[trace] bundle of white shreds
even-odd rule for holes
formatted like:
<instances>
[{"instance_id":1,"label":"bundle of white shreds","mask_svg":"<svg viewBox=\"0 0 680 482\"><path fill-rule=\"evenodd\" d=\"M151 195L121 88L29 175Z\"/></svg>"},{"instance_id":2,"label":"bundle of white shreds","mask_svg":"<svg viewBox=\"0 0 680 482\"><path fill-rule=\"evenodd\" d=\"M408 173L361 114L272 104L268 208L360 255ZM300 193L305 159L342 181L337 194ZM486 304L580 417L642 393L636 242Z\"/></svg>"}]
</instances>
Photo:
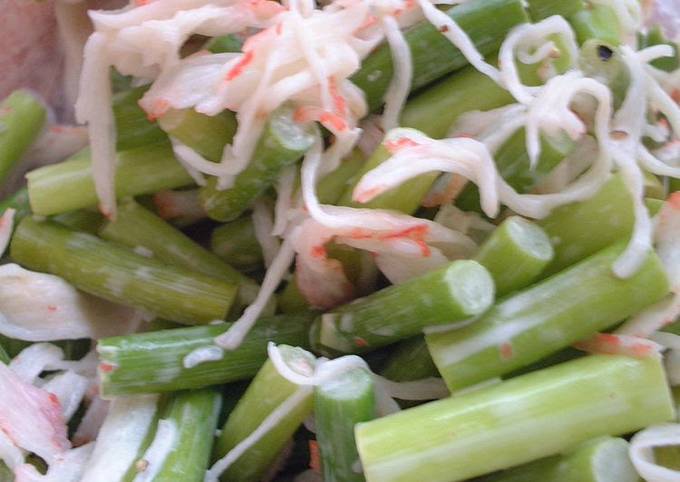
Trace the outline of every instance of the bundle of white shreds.
<instances>
[{"instance_id":1,"label":"bundle of white shreds","mask_svg":"<svg viewBox=\"0 0 680 482\"><path fill-rule=\"evenodd\" d=\"M362 93L348 80L368 53L385 38L391 46L395 69L381 123L388 133L383 143L394 156L360 179L353 196L363 203L419 174L434 171L453 173L479 185L483 211L494 218L502 205L529 218L544 218L554 207L591 197L616 169L621 172L635 201L636 223L629 247L612 268L618 277L632 276L655 240L658 254L669 268L673 295L629 320L619 331L622 346L639 355L641 346L671 348L670 362L680 350L677 338L657 331L680 312L680 198L670 198L653 225L642 202L642 169L663 176L679 177L680 169L663 161L673 143L654 156L640 141L657 127L647 125L646 113L651 108L665 116L673 132L680 132L680 112L668 93L680 87L680 74L657 71L648 63L673 53L665 45L637 51L633 41L641 27L638 1L606 0L615 10L625 37L632 43L620 50L630 74L630 86L621 109L612 113L610 89L576 69L578 53L572 30L562 18L552 17L534 25L522 25L511 32L501 47L498 68L486 63L464 32L432 3L425 0L337 0L320 9L310 1L294 0L280 4L267 0L159 0L113 12L90 12L96 30L87 42L76 115L88 125L93 156L93 175L103 214L115 217L115 131L111 105L110 67L152 84L141 103L151 117L160 117L170 109L193 108L210 116L227 109L237 112L239 130L220 163L211 163L173 138L175 153L201 183L205 174L217 176L225 189L247 165L268 114L284 103L295 105L300 121L318 121L334 135L334 143L325 152L320 134L303 161L301 199L292 199L294 170L282 177L274 222L258 207L258 236L269 247L268 271L257 300L217 343L228 350L238 346L297 256L297 276L304 294L317 306L331 306L353 297L352 287L337 263L317 253L330 240L375 253L376 266L395 284L475 251L477 245L456 227L386 211L320 205L314 190L319 176L333 171L361 137L358 121L367 113ZM0 392L9 394L0 403L0 458L26 480L58 481L81 480L93 445L70 449L64 426L90 384L93 356L78 364L64 362L57 348L41 342L18 356L8 370L0 363ZM424 18L439 28L476 68L511 93L516 102L491 114L469 113L452 132L473 132L476 138L431 139L417 131L396 128L411 82L410 52L400 29ZM493 160L494 153L516 131L524 127L532 166L540 154L540 136L566 135L585 142L586 125L570 108L589 96L596 101L592 130L597 140L591 165L579 178L564 181L557 192L545 194L518 194L499 176ZM102 337L106 326L73 309L83 296L57 278L10 268L8 274L24 277L36 286L48 286L70 315L59 338ZM680 443L677 425L646 429L631 440L631 457L640 474L649 480L679 480L677 473L654 464L652 447ZM259 29L259 33L249 38L241 53L180 56L179 49L192 34L214 36ZM350 368L367 368L360 358L351 356L331 362L321 360L311 377L296 376L281 360L275 347L270 345L270 357L282 375L302 387L300 392ZM573 64L565 74L552 73L540 87L522 85L514 62L548 64L556 52L555 35ZM29 308L0 318L2 328L46 340L47 327ZM253 433L207 473L214 478L273 425L299 393L286 402ZM176 428L164 423L146 455L151 466L158 467L172 447ZM408 387L389 386L379 379L385 413L395 408L385 393L414 391L431 398L442 396L440 383L427 382ZM127 405L109 413L111 431L133 412L149 419L155 400L139 397L137 408ZM50 464L44 477L23 462L26 451L38 453ZM106 408L91 403L93 425L82 429L91 436L96 432ZM101 476L103 447L93 454L86 476ZM6 244L12 211L1 220L0 245ZM61 370L61 374L47 382L37 376L46 368ZM671 378L680 381L680 355L669 365ZM603 349L596 338L585 343L591 350ZM139 316L130 311L127 316L131 330ZM268 228L284 242L266 239ZM77 383L80 389L70 394L63 388ZM657 345L638 337L651 337ZM123 307L103 307L113 312Z\"/></svg>"}]
</instances>

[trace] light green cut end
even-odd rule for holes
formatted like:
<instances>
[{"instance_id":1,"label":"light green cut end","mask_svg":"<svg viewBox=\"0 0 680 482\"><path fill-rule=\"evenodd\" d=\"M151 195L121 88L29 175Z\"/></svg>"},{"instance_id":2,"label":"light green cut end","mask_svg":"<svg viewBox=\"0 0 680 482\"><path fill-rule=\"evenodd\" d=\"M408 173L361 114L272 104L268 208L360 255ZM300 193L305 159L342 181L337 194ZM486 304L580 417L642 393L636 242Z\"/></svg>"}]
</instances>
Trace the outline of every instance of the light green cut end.
<instances>
[{"instance_id":1,"label":"light green cut end","mask_svg":"<svg viewBox=\"0 0 680 482\"><path fill-rule=\"evenodd\" d=\"M451 264L445 276L447 282L453 299L457 300L460 306L461 311L467 315L472 316L479 314L483 312L490 307L494 300L495 289L493 280L487 269L477 262L469 260L467 261L461 261Z\"/></svg>"}]
</instances>

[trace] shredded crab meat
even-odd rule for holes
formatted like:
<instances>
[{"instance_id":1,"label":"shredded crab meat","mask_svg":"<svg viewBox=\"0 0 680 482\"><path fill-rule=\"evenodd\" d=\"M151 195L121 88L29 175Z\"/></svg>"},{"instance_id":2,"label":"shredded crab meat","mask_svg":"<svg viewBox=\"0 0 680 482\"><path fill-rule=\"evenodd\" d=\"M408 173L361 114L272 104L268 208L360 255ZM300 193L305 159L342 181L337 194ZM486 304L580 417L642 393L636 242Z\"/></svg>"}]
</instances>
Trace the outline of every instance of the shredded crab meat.
<instances>
[{"instance_id":1,"label":"shredded crab meat","mask_svg":"<svg viewBox=\"0 0 680 482\"><path fill-rule=\"evenodd\" d=\"M617 334L599 333L590 338L582 341L575 344L574 347L580 350L595 354L624 355L639 358L645 358L651 356L658 355L662 347L653 341L638 336Z\"/></svg>"},{"instance_id":2,"label":"shredded crab meat","mask_svg":"<svg viewBox=\"0 0 680 482\"><path fill-rule=\"evenodd\" d=\"M564 40L564 45L567 51L561 55L568 55L572 65L578 57L578 48L573 31L565 19L560 16L552 16L536 24L524 24L514 28L508 35L502 44L499 54L499 63L500 69L499 78L505 87L519 103L528 105L534 102L535 97L541 90L540 86L527 86L522 83L515 62L515 54L519 60L526 64L535 63L555 55L561 54L554 42L546 39L553 35L557 35ZM531 49L536 51L530 53Z\"/></svg>"},{"instance_id":3,"label":"shredded crab meat","mask_svg":"<svg viewBox=\"0 0 680 482\"><path fill-rule=\"evenodd\" d=\"M67 451L60 459L49 465L47 472L45 475L39 473L33 465L29 464L24 464L18 467L15 471L15 482L79 482L84 474L85 468L94 448L94 443L90 443Z\"/></svg>"},{"instance_id":4,"label":"shredded crab meat","mask_svg":"<svg viewBox=\"0 0 680 482\"><path fill-rule=\"evenodd\" d=\"M259 200L254 204L252 217L255 236L258 243L262 249L265 265L268 268L272 263L280 249L280 241L272 234L274 229L274 224L271 207L265 200Z\"/></svg>"},{"instance_id":5,"label":"shredded crab meat","mask_svg":"<svg viewBox=\"0 0 680 482\"><path fill-rule=\"evenodd\" d=\"M127 334L139 321L139 314L133 309L112 303L77 290L71 285L57 276L29 271L16 264L0 265L0 333L8 337L31 341L48 341L85 338L99 339L103 337Z\"/></svg>"},{"instance_id":6,"label":"shredded crab meat","mask_svg":"<svg viewBox=\"0 0 680 482\"><path fill-rule=\"evenodd\" d=\"M632 462L638 474L646 480L658 482L677 482L680 478L680 472L676 470L659 465L655 460L654 453L654 447L676 446L680 445L680 425L676 424L663 424L649 427L639 432L633 436L630 442L629 454Z\"/></svg>"},{"instance_id":7,"label":"shredded crab meat","mask_svg":"<svg viewBox=\"0 0 680 482\"><path fill-rule=\"evenodd\" d=\"M49 464L59 459L70 446L67 435L65 422L60 404L56 396L44 390L24 381L5 365L0 362L0 391L3 395L0 399L0 428L16 446L39 455Z\"/></svg>"}]
</instances>

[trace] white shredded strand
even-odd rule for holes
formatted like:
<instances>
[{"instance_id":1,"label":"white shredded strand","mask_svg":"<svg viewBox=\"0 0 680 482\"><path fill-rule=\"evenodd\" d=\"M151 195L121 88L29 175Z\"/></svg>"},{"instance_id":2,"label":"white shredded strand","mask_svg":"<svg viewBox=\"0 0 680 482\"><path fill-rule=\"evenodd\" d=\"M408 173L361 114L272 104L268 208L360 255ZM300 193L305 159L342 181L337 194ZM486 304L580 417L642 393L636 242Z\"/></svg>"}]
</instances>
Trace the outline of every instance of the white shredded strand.
<instances>
[{"instance_id":1,"label":"white shredded strand","mask_svg":"<svg viewBox=\"0 0 680 482\"><path fill-rule=\"evenodd\" d=\"M133 482L148 482L153 481L157 474L158 474L170 453L175 450L175 446L179 441L179 430L175 422L169 419L162 419L158 421L155 437L141 458L146 462L146 466L144 470L139 472L133 480Z\"/></svg>"},{"instance_id":2,"label":"white shredded strand","mask_svg":"<svg viewBox=\"0 0 680 482\"><path fill-rule=\"evenodd\" d=\"M639 475L647 481L660 482L676 482L680 481L680 472L670 468L662 466L656 463L654 456L654 447L675 446L680 445L680 425L676 424L665 424L648 427L634 435L630 441L629 454L632 462Z\"/></svg>"},{"instance_id":3,"label":"white shredded strand","mask_svg":"<svg viewBox=\"0 0 680 482\"><path fill-rule=\"evenodd\" d=\"M282 172L276 184L277 197L275 207L275 221L271 233L274 236L282 236L286 230L291 220L290 217L294 205L293 196L297 174L297 166L287 166Z\"/></svg>"},{"instance_id":4,"label":"white shredded strand","mask_svg":"<svg viewBox=\"0 0 680 482\"><path fill-rule=\"evenodd\" d=\"M12 470L21 465L24 461L24 453L17 447L3 430L0 430L0 460L2 461Z\"/></svg>"},{"instance_id":5,"label":"white shredded strand","mask_svg":"<svg viewBox=\"0 0 680 482\"><path fill-rule=\"evenodd\" d=\"M262 250L265 266L269 268L280 249L281 245L277 238L272 234L274 225L270 205L265 201L260 199L254 203L252 217L255 237Z\"/></svg>"},{"instance_id":6,"label":"white shredded strand","mask_svg":"<svg viewBox=\"0 0 680 482\"><path fill-rule=\"evenodd\" d=\"M283 242L280 249L267 272L256 297L252 304L248 307L237 321L226 332L215 339L216 345L227 350L234 350L240 345L264 309L288 270L293 260L295 252L292 246L295 236L294 232Z\"/></svg>"},{"instance_id":7,"label":"white shredded strand","mask_svg":"<svg viewBox=\"0 0 680 482\"><path fill-rule=\"evenodd\" d=\"M57 396L60 403L65 420L70 420L80 405L90 384L89 379L70 370L67 370L56 375L47 381L41 388Z\"/></svg>"},{"instance_id":8,"label":"white shredded strand","mask_svg":"<svg viewBox=\"0 0 680 482\"><path fill-rule=\"evenodd\" d=\"M11 360L9 366L21 379L27 383L34 384L41 373L50 365L55 365L64 358L63 350L59 347L50 343L35 343L25 348Z\"/></svg>"},{"instance_id":9,"label":"white shredded strand","mask_svg":"<svg viewBox=\"0 0 680 482\"><path fill-rule=\"evenodd\" d=\"M16 210L12 208L7 208L0 218L0 257L2 257L9 243L12 234L14 223L14 219L16 212Z\"/></svg>"},{"instance_id":10,"label":"white shredded strand","mask_svg":"<svg viewBox=\"0 0 680 482\"><path fill-rule=\"evenodd\" d=\"M275 427L307 398L312 392L312 388L302 386L270 413L256 429L234 447L223 457L214 463L206 473L204 480L206 482L216 482L221 474L225 471L247 451L252 447L264 436Z\"/></svg>"},{"instance_id":11,"label":"white shredded strand","mask_svg":"<svg viewBox=\"0 0 680 482\"><path fill-rule=\"evenodd\" d=\"M158 395L142 395L130 397L120 397L113 400L110 408L99 433L93 452L81 482L98 482L105 480L122 478L136 459L139 450L154 420L157 410Z\"/></svg>"},{"instance_id":12,"label":"white shredded strand","mask_svg":"<svg viewBox=\"0 0 680 482\"><path fill-rule=\"evenodd\" d=\"M504 87L508 90L519 103L529 105L534 101L536 93L540 91L541 87L532 87L524 85L521 80L514 60L516 51L519 60L526 64L535 63L551 55L556 49L555 43L546 39L553 35L559 35L564 40L563 44L572 63L578 58L578 48L573 30L563 17L555 15L534 24L527 23L513 28L502 43L499 54L500 78ZM537 48L533 54L528 54L528 48Z\"/></svg>"},{"instance_id":13,"label":"white shredded strand","mask_svg":"<svg viewBox=\"0 0 680 482\"><path fill-rule=\"evenodd\" d=\"M392 60L394 67L394 73L384 98L385 104L382 120L382 130L388 131L399 126L399 116L404 106L410 90L412 75L412 67L411 52L403 34L399 28L397 21L391 16L385 16L381 20L391 52Z\"/></svg>"},{"instance_id":14,"label":"white shredded strand","mask_svg":"<svg viewBox=\"0 0 680 482\"><path fill-rule=\"evenodd\" d=\"M73 437L73 441L75 445L80 445L94 441L96 439L108 413L110 402L102 399L95 395L90 402L80 423Z\"/></svg>"},{"instance_id":15,"label":"white shredded strand","mask_svg":"<svg viewBox=\"0 0 680 482\"><path fill-rule=\"evenodd\" d=\"M470 38L452 18L444 12L436 8L433 4L426 0L418 0L418 3L422 10L427 20L441 32L454 46L458 48L463 55L473 67L502 86L500 73L496 68L486 62L481 54L476 48Z\"/></svg>"},{"instance_id":16,"label":"white shredded strand","mask_svg":"<svg viewBox=\"0 0 680 482\"><path fill-rule=\"evenodd\" d=\"M90 36L85 46L84 53L85 58L80 81L79 95L76 105L76 119L82 123L87 123L92 154L92 169L96 192L100 202L100 210L107 217L114 219L116 214L115 179L116 154L115 145L115 123L112 108L112 92L110 80L110 62L106 35L96 32Z\"/></svg>"},{"instance_id":17,"label":"white shredded strand","mask_svg":"<svg viewBox=\"0 0 680 482\"><path fill-rule=\"evenodd\" d=\"M183 358L183 364L184 368L189 369L209 361L217 361L222 359L224 355L224 351L219 347L214 345L200 347L193 350Z\"/></svg>"}]
</instances>

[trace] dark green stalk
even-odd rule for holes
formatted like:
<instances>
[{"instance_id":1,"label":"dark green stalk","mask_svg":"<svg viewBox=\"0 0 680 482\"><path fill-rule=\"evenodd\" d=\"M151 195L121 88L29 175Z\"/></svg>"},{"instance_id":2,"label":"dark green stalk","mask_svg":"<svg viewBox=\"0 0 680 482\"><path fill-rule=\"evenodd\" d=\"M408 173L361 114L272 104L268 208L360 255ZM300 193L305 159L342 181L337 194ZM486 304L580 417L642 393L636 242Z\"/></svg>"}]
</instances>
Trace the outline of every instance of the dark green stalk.
<instances>
[{"instance_id":1,"label":"dark green stalk","mask_svg":"<svg viewBox=\"0 0 680 482\"><path fill-rule=\"evenodd\" d=\"M554 254L549 238L541 228L533 223L517 216L511 216L492 232L490 236L482 245L475 258L478 262L488 269L496 285L496 295L500 297L529 285L536 280L552 259Z\"/></svg>"},{"instance_id":2,"label":"dark green stalk","mask_svg":"<svg viewBox=\"0 0 680 482\"><path fill-rule=\"evenodd\" d=\"M236 219L251 206L254 201L275 183L284 168L298 161L303 154L312 144L314 139L309 129L294 122L292 109L282 108L272 114L262 136L256 147L250 163L243 172L237 175L232 186L225 190L218 190L217 178L211 178L206 186L201 188L200 195L203 206L210 217L219 221L231 221Z\"/></svg>"},{"instance_id":3,"label":"dark green stalk","mask_svg":"<svg viewBox=\"0 0 680 482\"><path fill-rule=\"evenodd\" d=\"M585 258L622 239L628 239L632 231L634 220L633 200L620 175L613 175L594 196L587 200L563 206L556 209L548 216L538 222L548 235L554 247L555 257L544 273L546 275L555 273Z\"/></svg>"},{"instance_id":4,"label":"dark green stalk","mask_svg":"<svg viewBox=\"0 0 680 482\"><path fill-rule=\"evenodd\" d=\"M140 308L154 313L163 318L188 324L207 323L216 319L224 319L236 296L237 286L231 283L145 257L114 243L107 242L88 234L74 231L49 221L40 222L28 217L19 224L15 231L10 249L11 259L30 269L56 274L84 291L112 301Z\"/></svg>"},{"instance_id":5,"label":"dark green stalk","mask_svg":"<svg viewBox=\"0 0 680 482\"><path fill-rule=\"evenodd\" d=\"M41 133L46 119L46 110L41 101L28 91L24 90L16 90L0 102L0 187L4 182L10 173L17 165L25 153Z\"/></svg>"},{"instance_id":6,"label":"dark green stalk","mask_svg":"<svg viewBox=\"0 0 680 482\"><path fill-rule=\"evenodd\" d=\"M213 339L227 330L232 324L173 329L101 339L97 347L101 363L99 369L102 393L107 397L144 393L163 392L197 388L252 378L267 359L267 341L306 347L309 328L312 318L309 314L295 315L270 317L259 320L238 349L224 352L221 359L202 363L189 368L184 367L184 358L197 349L214 347Z\"/></svg>"},{"instance_id":7,"label":"dark green stalk","mask_svg":"<svg viewBox=\"0 0 680 482\"><path fill-rule=\"evenodd\" d=\"M315 323L318 329L318 341L320 346L344 353L355 353L368 351L420 334L425 327L453 323L479 314L488 308L494 299L494 288L492 279L487 270L478 263L470 260L455 261L444 267L398 285L391 286L337 308L323 315Z\"/></svg>"},{"instance_id":8,"label":"dark green stalk","mask_svg":"<svg viewBox=\"0 0 680 482\"><path fill-rule=\"evenodd\" d=\"M116 126L117 142L116 147L118 151L122 151L130 149L147 147L154 144L161 143L167 143L167 135L159 128L157 124L149 120L146 112L139 106L138 102L150 87L142 86L114 94L113 102L113 110Z\"/></svg>"},{"instance_id":9,"label":"dark green stalk","mask_svg":"<svg viewBox=\"0 0 680 482\"><path fill-rule=\"evenodd\" d=\"M220 393L214 389L197 390L180 392L173 395L160 418L173 422L178 429L177 440L172 451L167 455L160 470L153 479L154 482L203 482L210 459L220 406L222 397Z\"/></svg>"},{"instance_id":10,"label":"dark green stalk","mask_svg":"<svg viewBox=\"0 0 680 482\"><path fill-rule=\"evenodd\" d=\"M215 449L215 458L221 458L248 436L279 406L298 392L302 395L298 404L254 445L239 457L222 475L220 480L238 482L256 482L262 479L297 429L313 409L313 391L308 387L299 387L281 376L269 359L258 372L243 396L228 418L223 428ZM278 347L285 362L295 371L308 376L313 374L315 357L304 350L283 345Z\"/></svg>"},{"instance_id":11,"label":"dark green stalk","mask_svg":"<svg viewBox=\"0 0 680 482\"><path fill-rule=\"evenodd\" d=\"M255 236L252 220L251 216L246 216L218 227L214 229L211 235L211 251L228 263L237 268L246 271L252 271L260 268L263 264L263 257L261 248Z\"/></svg>"},{"instance_id":12,"label":"dark green stalk","mask_svg":"<svg viewBox=\"0 0 680 482\"><path fill-rule=\"evenodd\" d=\"M527 21L527 16L520 2L516 0L473 0L448 9L447 13L468 35L479 51L484 55L492 54L496 51L507 34L513 27ZM413 72L411 90L414 91L447 74L466 65L468 61L457 48L453 46L446 37L428 22L422 22L405 32L406 40L410 47L413 64ZM393 74L392 58L388 44L383 44L362 62L362 68L350 79L363 90L371 110L376 110L382 103Z\"/></svg>"},{"instance_id":13,"label":"dark green stalk","mask_svg":"<svg viewBox=\"0 0 680 482\"><path fill-rule=\"evenodd\" d=\"M227 143L231 142L236 131L237 125L235 114L228 110L214 116L210 116L199 113L192 109L173 110L162 116L159 120L159 124L166 133L197 152L207 159L216 162L221 160L224 147Z\"/></svg>"},{"instance_id":14,"label":"dark green stalk","mask_svg":"<svg viewBox=\"0 0 680 482\"><path fill-rule=\"evenodd\" d=\"M612 265L625 249L624 243L618 243L545 280L501 301L474 323L445 333L433 333L425 336L436 366L452 392L492 378L501 376L537 361L599 331L603 331L665 297L669 289L664 267L655 253L650 252L638 272L628 279L617 278L612 272Z\"/></svg>"},{"instance_id":15,"label":"dark green stalk","mask_svg":"<svg viewBox=\"0 0 680 482\"><path fill-rule=\"evenodd\" d=\"M150 211L131 200L119 204L117 217L114 222L109 221L102 228L99 233L102 238L119 243L134 249L142 249L152 254L154 258L166 263L184 268L235 283L240 284L239 297L246 304L253 299L258 289L256 283L243 275L183 233Z\"/></svg>"},{"instance_id":16,"label":"dark green stalk","mask_svg":"<svg viewBox=\"0 0 680 482\"><path fill-rule=\"evenodd\" d=\"M388 359L381 373L386 378L393 381L400 382L417 380L431 377L438 376L438 372L430 354L424 339L421 335L404 341L397 345Z\"/></svg>"},{"instance_id":17,"label":"dark green stalk","mask_svg":"<svg viewBox=\"0 0 680 482\"><path fill-rule=\"evenodd\" d=\"M655 424L671 420L676 416L659 356L640 359L618 356L599 355L586 357L532 373L463 395L429 403L359 425L356 430L358 448L367 481L420 482L456 482L571 450L578 444L602 435L622 435ZM544 478L540 482L548 482L554 479Z\"/></svg>"},{"instance_id":18,"label":"dark green stalk","mask_svg":"<svg viewBox=\"0 0 680 482\"><path fill-rule=\"evenodd\" d=\"M90 152L85 150L63 162L39 168L27 174L29 198L33 212L40 215L51 215L88 207L96 206L98 201L92 177ZM166 189L173 189L193 184L193 180L182 166L178 163L169 146L157 144L118 153L118 161L116 173L116 194L118 198L154 193Z\"/></svg>"},{"instance_id":19,"label":"dark green stalk","mask_svg":"<svg viewBox=\"0 0 680 482\"><path fill-rule=\"evenodd\" d=\"M618 23L616 20L616 14L614 10L611 6L603 4L590 4L584 9L569 17L568 19L576 34L578 42L582 44L591 39L594 39L615 45L621 44L621 36Z\"/></svg>"},{"instance_id":20,"label":"dark green stalk","mask_svg":"<svg viewBox=\"0 0 680 482\"><path fill-rule=\"evenodd\" d=\"M537 22L553 15L559 15L563 17L568 17L576 14L584 9L584 4L582 0L528 0L528 12L530 17L533 22Z\"/></svg>"},{"instance_id":21,"label":"dark green stalk","mask_svg":"<svg viewBox=\"0 0 680 482\"><path fill-rule=\"evenodd\" d=\"M556 455L541 459L481 478L477 482L635 482L639 482L639 477L629 458L628 452L629 444L624 438L603 437L587 441L563 455Z\"/></svg>"},{"instance_id":22,"label":"dark green stalk","mask_svg":"<svg viewBox=\"0 0 680 482\"><path fill-rule=\"evenodd\" d=\"M342 374L336 378L323 383L315 389L314 404L315 425L323 472L323 481L328 482L360 482L366 479L361 472L354 431L356 424L376 418L375 391L372 375L365 369L358 368Z\"/></svg>"}]
</instances>

